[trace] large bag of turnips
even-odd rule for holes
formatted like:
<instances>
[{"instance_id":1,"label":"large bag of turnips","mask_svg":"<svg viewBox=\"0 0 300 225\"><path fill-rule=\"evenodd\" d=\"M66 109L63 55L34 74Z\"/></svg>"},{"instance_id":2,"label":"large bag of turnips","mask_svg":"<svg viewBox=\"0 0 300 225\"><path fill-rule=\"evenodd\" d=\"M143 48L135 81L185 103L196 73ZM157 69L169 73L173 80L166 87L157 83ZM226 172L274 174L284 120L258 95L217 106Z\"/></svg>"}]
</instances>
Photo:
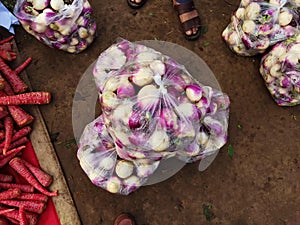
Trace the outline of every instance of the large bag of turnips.
<instances>
[{"instance_id":1,"label":"large bag of turnips","mask_svg":"<svg viewBox=\"0 0 300 225\"><path fill-rule=\"evenodd\" d=\"M14 8L14 13L26 31L44 44L50 47L72 53L79 53L86 49L94 40L96 33L96 23L93 18L93 11L91 6L87 0L17 0L16 4Z\"/></svg>"},{"instance_id":2,"label":"large bag of turnips","mask_svg":"<svg viewBox=\"0 0 300 225\"><path fill-rule=\"evenodd\" d=\"M100 54L93 68L93 75L98 93L102 114L85 127L79 141L77 156L83 169L94 184L112 193L127 195L141 187L156 170L162 161L175 157L187 163L195 162L215 153L227 142L227 136L230 100L226 94L200 83L181 65L171 58L151 48L122 39Z\"/></svg>"},{"instance_id":3,"label":"large bag of turnips","mask_svg":"<svg viewBox=\"0 0 300 225\"><path fill-rule=\"evenodd\" d=\"M241 56L252 56L260 54L264 54L261 60L259 71L264 81L266 86L277 105L282 106L292 106L300 104L300 84L299 61L300 56L299 19L299 14L300 0L271 0L267 1L257 0L242 0L238 8L231 17L231 21L222 34L223 38L232 51Z\"/></svg>"}]
</instances>

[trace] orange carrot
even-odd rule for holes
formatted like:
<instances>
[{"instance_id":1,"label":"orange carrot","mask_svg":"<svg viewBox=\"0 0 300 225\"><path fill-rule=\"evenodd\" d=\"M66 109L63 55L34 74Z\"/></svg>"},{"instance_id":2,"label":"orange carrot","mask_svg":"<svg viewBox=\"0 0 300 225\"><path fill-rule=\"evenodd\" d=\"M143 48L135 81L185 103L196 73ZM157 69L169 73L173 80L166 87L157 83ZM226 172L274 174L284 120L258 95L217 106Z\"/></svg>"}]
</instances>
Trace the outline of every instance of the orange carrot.
<instances>
[{"instance_id":1,"label":"orange carrot","mask_svg":"<svg viewBox=\"0 0 300 225\"><path fill-rule=\"evenodd\" d=\"M4 61L0 56L0 70L3 74L7 80L11 85L15 93L21 93L27 90L28 88L28 86L23 82L21 78L17 76L17 75Z\"/></svg>"},{"instance_id":2,"label":"orange carrot","mask_svg":"<svg viewBox=\"0 0 300 225\"><path fill-rule=\"evenodd\" d=\"M11 168L12 168L26 180L26 181L43 194L47 195L48 196L56 196L58 195L58 191L50 192L43 187L38 181L31 173L28 168L27 168L19 157L16 157L9 161L9 164Z\"/></svg>"},{"instance_id":3,"label":"orange carrot","mask_svg":"<svg viewBox=\"0 0 300 225\"><path fill-rule=\"evenodd\" d=\"M51 94L48 92L26 92L28 93L24 93L16 95L6 96L0 97L0 105L18 105L37 104L46 104L50 103L51 99Z\"/></svg>"}]
</instances>

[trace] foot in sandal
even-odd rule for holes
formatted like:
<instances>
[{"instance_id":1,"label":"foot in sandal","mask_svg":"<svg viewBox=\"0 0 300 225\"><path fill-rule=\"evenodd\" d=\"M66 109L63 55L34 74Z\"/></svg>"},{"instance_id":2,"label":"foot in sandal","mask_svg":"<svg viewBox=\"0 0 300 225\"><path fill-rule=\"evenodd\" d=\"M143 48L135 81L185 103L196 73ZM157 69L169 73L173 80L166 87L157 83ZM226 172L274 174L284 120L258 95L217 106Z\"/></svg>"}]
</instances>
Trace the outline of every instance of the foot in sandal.
<instances>
[{"instance_id":1,"label":"foot in sandal","mask_svg":"<svg viewBox=\"0 0 300 225\"><path fill-rule=\"evenodd\" d=\"M135 9L141 8L146 2L148 0L127 0L128 5L132 8Z\"/></svg>"},{"instance_id":2,"label":"foot in sandal","mask_svg":"<svg viewBox=\"0 0 300 225\"><path fill-rule=\"evenodd\" d=\"M201 34L201 28L200 30L201 22L198 11L195 7L194 2L193 0L173 0L173 5L178 15L181 27L181 29L186 39L190 40L194 40L198 39Z\"/></svg>"},{"instance_id":3,"label":"foot in sandal","mask_svg":"<svg viewBox=\"0 0 300 225\"><path fill-rule=\"evenodd\" d=\"M115 218L114 225L136 225L136 223L134 218L131 214L125 213L120 214L116 219Z\"/></svg>"}]
</instances>

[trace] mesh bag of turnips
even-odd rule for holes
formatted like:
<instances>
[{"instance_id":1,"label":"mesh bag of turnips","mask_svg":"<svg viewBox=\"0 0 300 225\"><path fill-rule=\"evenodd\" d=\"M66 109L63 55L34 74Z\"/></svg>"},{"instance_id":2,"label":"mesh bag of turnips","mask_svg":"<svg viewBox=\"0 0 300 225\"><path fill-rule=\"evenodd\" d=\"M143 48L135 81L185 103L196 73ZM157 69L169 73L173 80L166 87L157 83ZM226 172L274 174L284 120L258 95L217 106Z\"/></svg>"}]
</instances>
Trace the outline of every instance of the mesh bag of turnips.
<instances>
[{"instance_id":1,"label":"mesh bag of turnips","mask_svg":"<svg viewBox=\"0 0 300 225\"><path fill-rule=\"evenodd\" d=\"M96 33L96 23L93 18L93 11L91 6L87 0L17 0L16 4L14 8L14 13L22 25L22 26L29 34L33 35L36 39L50 47L72 53L79 53L86 49L94 40Z\"/></svg>"},{"instance_id":2,"label":"mesh bag of turnips","mask_svg":"<svg viewBox=\"0 0 300 225\"><path fill-rule=\"evenodd\" d=\"M299 61L300 55L300 37L299 35L277 44L273 47L269 53L264 55L262 58L260 66L260 73L263 78L268 89L271 95L277 104L281 106L292 106L300 104L300 65Z\"/></svg>"},{"instance_id":3,"label":"mesh bag of turnips","mask_svg":"<svg viewBox=\"0 0 300 225\"><path fill-rule=\"evenodd\" d=\"M263 53L267 50L267 48L296 35L299 31L299 16L298 9L300 5L300 0L242 0L237 10L231 15L231 21L222 33L222 37L231 50L237 54L243 56L251 56Z\"/></svg>"},{"instance_id":4,"label":"mesh bag of turnips","mask_svg":"<svg viewBox=\"0 0 300 225\"><path fill-rule=\"evenodd\" d=\"M143 45L134 43L122 39L101 53L94 66L93 71L95 82L99 95L99 100L102 112L101 118L102 128L106 132L113 149L101 151L101 155L110 154L109 172L99 179L97 185L113 193L128 194L140 187L155 170L161 161L174 157L188 163L200 160L215 153L227 142L227 135L229 112L229 99L226 94L198 82L184 67L168 56ZM91 136L102 143L102 131L92 133L90 129L86 128L81 136L78 152L78 158L85 171L93 182L95 175L95 170L102 169L99 158L96 154L99 148L89 143L94 138L83 138ZM93 127L96 122L94 121L87 126ZM126 179L130 179L129 185ZM142 173L139 168L143 168Z\"/></svg>"}]
</instances>

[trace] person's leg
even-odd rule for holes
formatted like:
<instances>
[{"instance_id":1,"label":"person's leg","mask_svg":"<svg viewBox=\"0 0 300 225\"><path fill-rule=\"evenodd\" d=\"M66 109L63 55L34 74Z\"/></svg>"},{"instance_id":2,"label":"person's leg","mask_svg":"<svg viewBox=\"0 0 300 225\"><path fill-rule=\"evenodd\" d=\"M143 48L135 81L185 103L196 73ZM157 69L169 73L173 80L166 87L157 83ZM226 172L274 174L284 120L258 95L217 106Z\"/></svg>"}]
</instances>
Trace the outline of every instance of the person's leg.
<instances>
[{"instance_id":1,"label":"person's leg","mask_svg":"<svg viewBox=\"0 0 300 225\"><path fill-rule=\"evenodd\" d=\"M182 30L186 38L190 40L194 40L198 38L200 36L201 30L200 31L201 22L198 11L195 7L193 0L173 0L173 4L178 14L181 25Z\"/></svg>"}]
</instances>

